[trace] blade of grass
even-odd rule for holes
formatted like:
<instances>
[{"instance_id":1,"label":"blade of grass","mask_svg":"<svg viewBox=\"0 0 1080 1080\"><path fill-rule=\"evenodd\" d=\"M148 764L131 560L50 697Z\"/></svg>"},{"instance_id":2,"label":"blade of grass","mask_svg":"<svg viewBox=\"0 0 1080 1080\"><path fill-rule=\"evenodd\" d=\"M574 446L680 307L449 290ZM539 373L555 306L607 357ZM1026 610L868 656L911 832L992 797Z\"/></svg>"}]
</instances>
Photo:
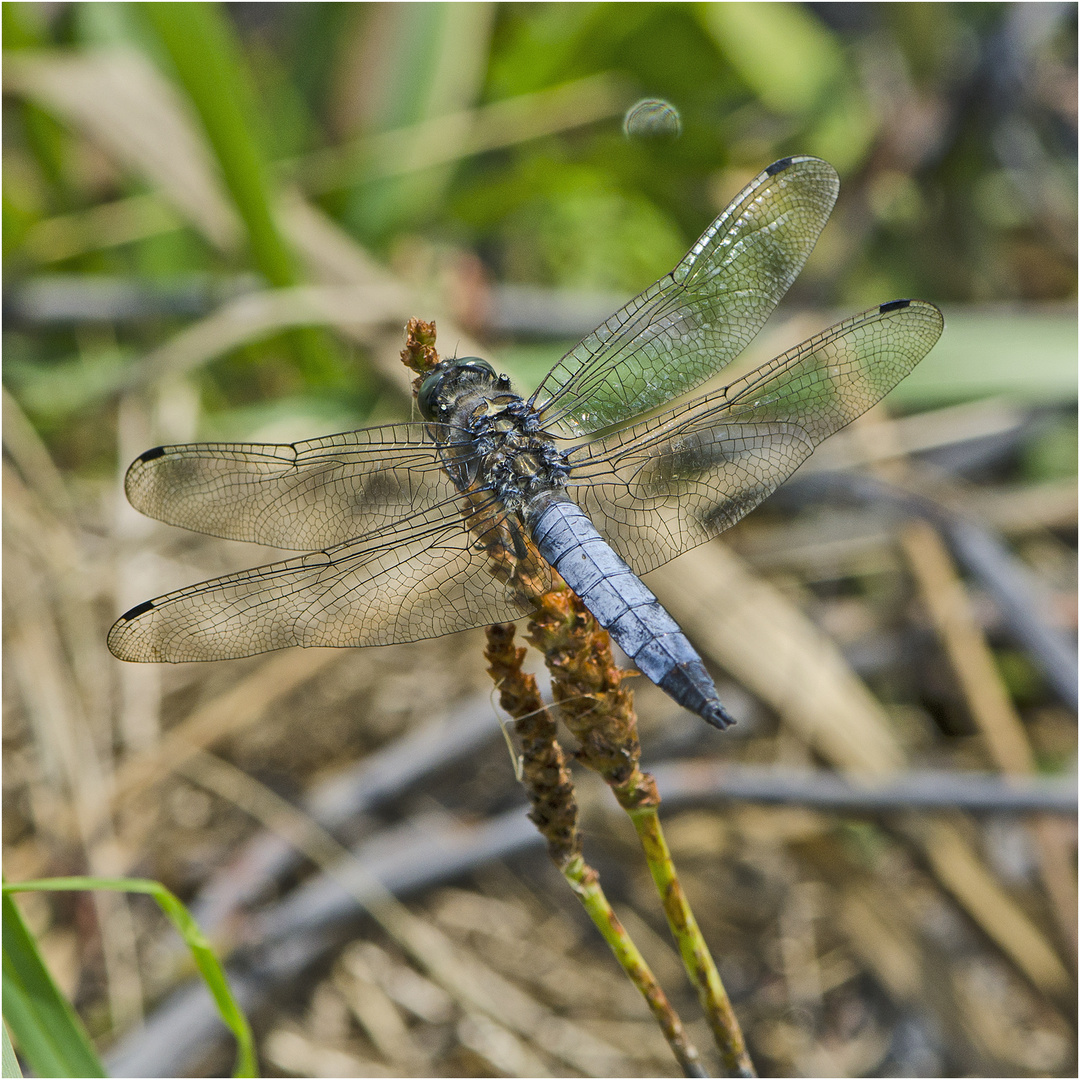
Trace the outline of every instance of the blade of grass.
<instances>
[{"instance_id":1,"label":"blade of grass","mask_svg":"<svg viewBox=\"0 0 1080 1080\"><path fill-rule=\"evenodd\" d=\"M907 524L900 540L926 607L966 699L970 714L987 745L988 753L1003 773L1020 775L1036 772L1036 759L1025 728L975 614L973 605L941 533L929 521L917 520ZM1057 839L1056 830L1044 819L1036 819L1031 825L1044 886L1069 956L1077 952L1077 906L1068 851Z\"/></svg>"},{"instance_id":2,"label":"blade of grass","mask_svg":"<svg viewBox=\"0 0 1080 1080\"><path fill-rule=\"evenodd\" d=\"M279 288L297 284L299 280L291 255L275 223L265 162L255 135L251 109L252 93L244 78L244 59L233 31L220 6L213 3L162 3L143 3L142 10L168 52L181 83L199 115L225 182L246 227L253 261L270 284ZM329 376L338 366L329 340L315 330L295 330L290 333L307 374Z\"/></svg>"},{"instance_id":3,"label":"blade of grass","mask_svg":"<svg viewBox=\"0 0 1080 1080\"><path fill-rule=\"evenodd\" d=\"M231 260L243 238L243 226L222 181L211 150L181 91L141 53L116 48L109 50L22 50L4 54L5 92L30 99L84 137L124 171L141 180Z\"/></svg>"},{"instance_id":4,"label":"blade of grass","mask_svg":"<svg viewBox=\"0 0 1080 1080\"><path fill-rule=\"evenodd\" d=\"M237 1041L237 1061L233 1075L239 1077L253 1077L258 1075L253 1036L247 1020L233 996L223 969L202 931L185 907L173 893L158 882L145 879L118 879L91 877L63 877L4 884L4 973L5 1011L7 1007L8 970L8 912L15 907L7 894L22 891L68 891L99 890L141 893L152 896L179 932L190 950L196 965L213 997L223 1021L233 1033ZM79 1071L60 1074L43 1071L35 1065L35 1069L45 1075L102 1076L106 1075L97 1062L98 1072Z\"/></svg>"},{"instance_id":5,"label":"blade of grass","mask_svg":"<svg viewBox=\"0 0 1080 1080\"><path fill-rule=\"evenodd\" d=\"M263 161L250 126L244 114L243 104L250 96L240 77L243 62L230 29L216 4L164 3L142 4L145 15L167 49L181 83L199 115L222 172L222 176L246 225L254 262L272 285L279 287L295 284L296 278L290 255L278 232L271 213Z\"/></svg>"},{"instance_id":6,"label":"blade of grass","mask_svg":"<svg viewBox=\"0 0 1080 1080\"><path fill-rule=\"evenodd\" d=\"M0 1068L0 1075L4 1078L21 1078L23 1074L9 1036L6 1024L0 1024L0 1030L2 1030L2 1068Z\"/></svg>"},{"instance_id":7,"label":"blade of grass","mask_svg":"<svg viewBox=\"0 0 1080 1080\"><path fill-rule=\"evenodd\" d=\"M107 1075L78 1016L54 982L41 957L35 941L5 887L2 903L2 965L3 1015L31 1069L40 1076L103 1077ZM5 1076L15 1075L6 1069L7 1033L5 1028Z\"/></svg>"}]
</instances>

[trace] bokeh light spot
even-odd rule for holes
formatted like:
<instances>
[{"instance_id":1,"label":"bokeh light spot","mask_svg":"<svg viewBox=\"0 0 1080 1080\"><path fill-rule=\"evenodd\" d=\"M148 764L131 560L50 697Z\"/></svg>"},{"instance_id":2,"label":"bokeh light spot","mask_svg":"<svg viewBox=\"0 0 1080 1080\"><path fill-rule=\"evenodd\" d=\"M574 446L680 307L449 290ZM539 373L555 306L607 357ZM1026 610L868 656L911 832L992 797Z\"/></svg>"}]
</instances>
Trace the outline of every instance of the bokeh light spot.
<instances>
[{"instance_id":1,"label":"bokeh light spot","mask_svg":"<svg viewBox=\"0 0 1080 1080\"><path fill-rule=\"evenodd\" d=\"M681 134L682 124L678 110L670 103L661 99L651 98L642 100L629 109L624 118L624 133L630 138L676 138Z\"/></svg>"}]
</instances>

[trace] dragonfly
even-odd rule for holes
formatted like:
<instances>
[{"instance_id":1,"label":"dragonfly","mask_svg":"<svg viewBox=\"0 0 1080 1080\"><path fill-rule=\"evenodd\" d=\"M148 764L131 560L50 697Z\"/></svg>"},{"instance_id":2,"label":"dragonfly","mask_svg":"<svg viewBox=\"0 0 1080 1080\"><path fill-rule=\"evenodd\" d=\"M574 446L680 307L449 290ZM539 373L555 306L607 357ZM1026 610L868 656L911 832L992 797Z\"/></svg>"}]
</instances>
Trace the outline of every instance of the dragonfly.
<instances>
[{"instance_id":1,"label":"dragonfly","mask_svg":"<svg viewBox=\"0 0 1080 1080\"><path fill-rule=\"evenodd\" d=\"M442 360L425 377L416 397L421 419L289 444L209 443L157 447L142 454L127 471L125 489L132 506L155 519L210 535L305 552L297 557L205 581L139 604L117 619L108 636L109 649L124 661L179 662L235 658L293 646L359 647L407 642L528 616L538 594L565 580L638 669L679 703L720 729L733 723L699 654L641 577L738 522L794 472L818 444L884 397L931 349L944 329L940 310L928 301L896 299L846 319L719 389L689 396L737 357L754 338L802 268L836 203L840 179L828 162L795 155L771 164L742 190L672 271L625 305L559 360L527 399L513 391L510 380L477 356Z\"/></svg>"}]
</instances>

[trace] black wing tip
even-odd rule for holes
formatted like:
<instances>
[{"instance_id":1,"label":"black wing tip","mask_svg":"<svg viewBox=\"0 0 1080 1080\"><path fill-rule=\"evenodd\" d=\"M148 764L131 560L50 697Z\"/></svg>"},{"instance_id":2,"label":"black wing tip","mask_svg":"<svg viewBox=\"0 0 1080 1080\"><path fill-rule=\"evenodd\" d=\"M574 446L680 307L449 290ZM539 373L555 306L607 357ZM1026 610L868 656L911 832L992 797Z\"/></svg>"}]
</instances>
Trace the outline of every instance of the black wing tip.
<instances>
[{"instance_id":1,"label":"black wing tip","mask_svg":"<svg viewBox=\"0 0 1080 1080\"><path fill-rule=\"evenodd\" d=\"M163 456L166 452L165 446L158 446L144 452L136 458L136 463L143 463L148 462Z\"/></svg>"},{"instance_id":2,"label":"black wing tip","mask_svg":"<svg viewBox=\"0 0 1080 1080\"><path fill-rule=\"evenodd\" d=\"M764 175L770 177L775 176L797 165L813 166L819 170L825 170L838 183L839 177L834 167L828 162L823 159L809 155L789 155L774 162L765 168Z\"/></svg>"},{"instance_id":3,"label":"black wing tip","mask_svg":"<svg viewBox=\"0 0 1080 1080\"><path fill-rule=\"evenodd\" d=\"M899 299L879 305L879 314L885 314L894 311L904 309L911 305L913 301L910 299Z\"/></svg>"},{"instance_id":4,"label":"black wing tip","mask_svg":"<svg viewBox=\"0 0 1080 1080\"><path fill-rule=\"evenodd\" d=\"M766 175L773 176L791 167L795 160L794 156L788 156L777 161L768 166L765 170Z\"/></svg>"},{"instance_id":5,"label":"black wing tip","mask_svg":"<svg viewBox=\"0 0 1080 1080\"><path fill-rule=\"evenodd\" d=\"M155 603L151 599L135 606L120 616L119 622L129 622L155 607Z\"/></svg>"},{"instance_id":6,"label":"black wing tip","mask_svg":"<svg viewBox=\"0 0 1080 1080\"><path fill-rule=\"evenodd\" d=\"M944 329L945 322L943 313L938 306L925 300L911 299L899 299L879 305L878 314L882 315L912 307L925 319L936 322L939 328L938 334Z\"/></svg>"}]
</instances>

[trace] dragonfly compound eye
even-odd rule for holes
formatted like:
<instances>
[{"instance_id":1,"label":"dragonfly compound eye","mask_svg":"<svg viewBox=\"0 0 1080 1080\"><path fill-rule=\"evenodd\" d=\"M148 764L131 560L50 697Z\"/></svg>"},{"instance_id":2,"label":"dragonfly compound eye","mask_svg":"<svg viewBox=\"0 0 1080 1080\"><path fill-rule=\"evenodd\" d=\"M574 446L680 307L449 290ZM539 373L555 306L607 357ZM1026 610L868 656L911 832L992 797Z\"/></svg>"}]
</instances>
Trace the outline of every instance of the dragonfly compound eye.
<instances>
[{"instance_id":1,"label":"dragonfly compound eye","mask_svg":"<svg viewBox=\"0 0 1080 1080\"><path fill-rule=\"evenodd\" d=\"M489 376L493 379L496 378L496 372L492 365L487 361L477 357L462 357L455 361L455 367L461 370L483 374Z\"/></svg>"},{"instance_id":2,"label":"dragonfly compound eye","mask_svg":"<svg viewBox=\"0 0 1080 1080\"><path fill-rule=\"evenodd\" d=\"M440 390L445 373L437 371L427 376L422 383L417 396L417 401L420 413L426 419L430 421L434 420L435 403L434 399Z\"/></svg>"}]
</instances>

